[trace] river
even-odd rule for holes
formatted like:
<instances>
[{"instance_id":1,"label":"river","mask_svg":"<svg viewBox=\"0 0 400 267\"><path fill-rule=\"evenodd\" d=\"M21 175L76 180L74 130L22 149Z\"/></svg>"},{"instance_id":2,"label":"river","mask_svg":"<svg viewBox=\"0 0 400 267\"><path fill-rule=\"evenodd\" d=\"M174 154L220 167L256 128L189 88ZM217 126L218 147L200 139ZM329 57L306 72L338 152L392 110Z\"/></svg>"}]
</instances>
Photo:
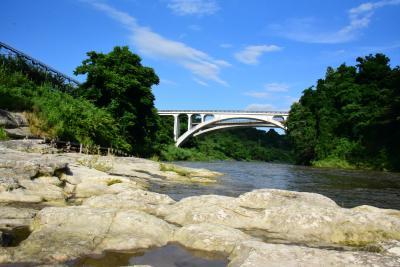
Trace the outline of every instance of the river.
<instances>
[{"instance_id":1,"label":"river","mask_svg":"<svg viewBox=\"0 0 400 267\"><path fill-rule=\"evenodd\" d=\"M269 188L320 193L334 200L338 205L348 208L361 205L370 205L382 208L400 209L400 174L370 171L327 169L282 164L278 164L259 162L233 162L225 161L223 162L174 162L178 165L197 168L204 168L224 173L224 175L218 178L218 183L210 185L183 185L156 187L151 190L169 195L176 200L189 196L207 194L213 194L231 196L236 196L249 191L260 188Z\"/></svg>"}]
</instances>

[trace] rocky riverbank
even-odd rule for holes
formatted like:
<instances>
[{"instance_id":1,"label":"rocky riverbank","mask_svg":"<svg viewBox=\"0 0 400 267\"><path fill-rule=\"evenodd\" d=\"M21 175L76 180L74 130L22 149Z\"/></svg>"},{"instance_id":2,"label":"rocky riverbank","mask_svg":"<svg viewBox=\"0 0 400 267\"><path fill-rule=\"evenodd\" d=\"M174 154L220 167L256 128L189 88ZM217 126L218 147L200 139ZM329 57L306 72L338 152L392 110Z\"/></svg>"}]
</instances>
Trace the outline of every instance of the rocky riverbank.
<instances>
[{"instance_id":1,"label":"rocky riverbank","mask_svg":"<svg viewBox=\"0 0 400 267\"><path fill-rule=\"evenodd\" d=\"M42 265L49 264L67 265L72 261L87 256L101 255L108 251L127 252L141 251L174 243L190 249L221 255L229 259L229 266L400 266L400 211L380 209L369 206L362 206L350 209L342 208L329 198L317 194L268 189L261 189L243 194L236 198L216 195L205 195L184 198L178 202L166 195L148 191L151 184L205 183L210 184L217 182L219 173L180 167L137 158L122 158L84 155L69 153L59 153L38 141L9 141L0 143L0 229L1 235L0 264ZM17 235L19 229L29 229L22 237Z\"/></svg>"}]
</instances>

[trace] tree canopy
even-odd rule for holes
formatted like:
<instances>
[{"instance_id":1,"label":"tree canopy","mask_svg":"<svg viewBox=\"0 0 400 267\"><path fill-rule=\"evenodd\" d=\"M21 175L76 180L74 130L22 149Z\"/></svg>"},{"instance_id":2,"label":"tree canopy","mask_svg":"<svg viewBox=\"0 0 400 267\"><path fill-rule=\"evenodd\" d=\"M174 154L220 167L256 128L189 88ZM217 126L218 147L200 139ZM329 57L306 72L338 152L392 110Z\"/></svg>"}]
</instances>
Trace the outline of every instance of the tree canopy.
<instances>
[{"instance_id":1,"label":"tree canopy","mask_svg":"<svg viewBox=\"0 0 400 267\"><path fill-rule=\"evenodd\" d=\"M294 145L297 162L301 164L328 165L363 167L396 170L400 170L400 158L398 154L400 147L400 72L399 66L392 68L389 63L389 58L382 54L378 54L357 58L357 66L347 66L343 64L336 69L328 68L324 79L318 80L317 85L305 90L298 103L292 105L287 123L288 133Z\"/></svg>"},{"instance_id":2,"label":"tree canopy","mask_svg":"<svg viewBox=\"0 0 400 267\"><path fill-rule=\"evenodd\" d=\"M81 65L77 67L74 73L77 75L82 74L87 75L87 80L73 93L77 96L84 97L99 107L104 108L115 118L121 133L131 145L131 152L143 156L148 156L152 153L158 125L158 116L157 111L154 106L154 96L150 87L159 83L159 79L152 68L142 66L141 59L138 55L134 54L126 47L120 47L116 46L110 53L105 54L92 51L87 53L88 58L83 61Z\"/></svg>"}]
</instances>

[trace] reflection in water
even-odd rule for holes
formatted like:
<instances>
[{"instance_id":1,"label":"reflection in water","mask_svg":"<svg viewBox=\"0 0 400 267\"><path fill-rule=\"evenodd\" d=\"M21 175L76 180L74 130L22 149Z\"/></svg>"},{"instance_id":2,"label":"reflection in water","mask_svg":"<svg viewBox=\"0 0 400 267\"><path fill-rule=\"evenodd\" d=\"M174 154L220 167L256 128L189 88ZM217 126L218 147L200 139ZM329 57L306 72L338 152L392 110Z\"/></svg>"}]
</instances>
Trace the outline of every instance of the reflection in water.
<instances>
[{"instance_id":1,"label":"reflection in water","mask_svg":"<svg viewBox=\"0 0 400 267\"><path fill-rule=\"evenodd\" d=\"M74 262L68 263L73 266L98 267L126 266L129 265L148 265L156 267L225 267L228 263L226 259L221 256L208 253L207 254L196 251L187 250L178 245L170 244L162 247L153 249L146 252L138 253L108 252L101 256L96 258L92 257L86 257Z\"/></svg>"},{"instance_id":2,"label":"reflection in water","mask_svg":"<svg viewBox=\"0 0 400 267\"><path fill-rule=\"evenodd\" d=\"M346 207L352 207L362 205L370 205L382 208L400 209L400 174L368 171L343 170L314 168L301 166L255 162L177 162L178 165L199 168L205 168L226 174L219 178L219 183L212 185L180 185L159 187L155 186L150 190L167 194L177 200L189 196L207 194L214 194L232 196L237 196L243 193L259 188L271 188L319 193L331 198L336 201L339 205Z\"/></svg>"}]
</instances>

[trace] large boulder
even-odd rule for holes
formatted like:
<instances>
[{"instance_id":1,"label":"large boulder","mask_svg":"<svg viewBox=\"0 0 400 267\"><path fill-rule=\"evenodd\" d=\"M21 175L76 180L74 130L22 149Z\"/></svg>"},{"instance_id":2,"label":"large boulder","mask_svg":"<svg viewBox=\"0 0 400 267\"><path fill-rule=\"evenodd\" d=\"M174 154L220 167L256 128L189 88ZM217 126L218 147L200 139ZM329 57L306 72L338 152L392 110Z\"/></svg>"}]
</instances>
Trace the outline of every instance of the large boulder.
<instances>
[{"instance_id":1,"label":"large boulder","mask_svg":"<svg viewBox=\"0 0 400 267\"><path fill-rule=\"evenodd\" d=\"M39 203L43 201L43 199L40 195L32 194L26 190L18 188L19 189L11 190L13 191L8 191L0 192L0 203Z\"/></svg>"},{"instance_id":2,"label":"large boulder","mask_svg":"<svg viewBox=\"0 0 400 267\"><path fill-rule=\"evenodd\" d=\"M221 225L206 223L198 224L189 225L179 228L175 233L174 237L174 241L179 243L184 246L191 249L223 254L228 255L233 251L233 249L243 241L252 239L252 237L246 234L239 230Z\"/></svg>"},{"instance_id":3,"label":"large boulder","mask_svg":"<svg viewBox=\"0 0 400 267\"><path fill-rule=\"evenodd\" d=\"M163 209L166 205L170 205L176 202L168 196L152 192L137 189L135 190L130 190L117 194L105 194L100 196L96 196L86 199L83 203L83 205L92 207L97 208L115 208L123 210L131 209L138 210L158 216L160 216L160 209Z\"/></svg>"},{"instance_id":4,"label":"large boulder","mask_svg":"<svg viewBox=\"0 0 400 267\"><path fill-rule=\"evenodd\" d=\"M347 209L337 206L332 200L317 194L268 189L263 189L244 194L238 198L209 195L185 198L173 205L164 207L161 213L167 221L177 224L183 225L203 223L215 223L235 228L243 229L255 236L270 240L312 244L351 246L361 247L391 240L400 240L400 218L396 212L384 212L370 209Z\"/></svg>"},{"instance_id":5,"label":"large boulder","mask_svg":"<svg viewBox=\"0 0 400 267\"><path fill-rule=\"evenodd\" d=\"M282 207L288 205L292 205L295 203L302 203L306 205L317 207L331 207L335 208L338 207L336 203L329 198L319 194L314 193L302 192L291 191L275 189L258 189L247 193L242 194L238 198L238 204L245 207L255 209L267 209L273 207Z\"/></svg>"},{"instance_id":6,"label":"large boulder","mask_svg":"<svg viewBox=\"0 0 400 267\"><path fill-rule=\"evenodd\" d=\"M25 262L48 263L63 262L71 259L75 259L81 256L91 254L100 254L105 250L136 250L165 245L172 238L175 227L151 215L139 211L129 210L120 211L116 209L95 208L79 206L74 207L52 208L45 208L38 213L32 225L33 233L18 247L9 249L8 252L10 256L8 262Z\"/></svg>"},{"instance_id":7,"label":"large boulder","mask_svg":"<svg viewBox=\"0 0 400 267\"><path fill-rule=\"evenodd\" d=\"M8 137L17 139L28 138L32 138L36 136L34 135L33 135L29 127L20 127L18 128L8 129L4 129Z\"/></svg>"},{"instance_id":8,"label":"large boulder","mask_svg":"<svg viewBox=\"0 0 400 267\"><path fill-rule=\"evenodd\" d=\"M230 260L229 267L256 267L260 266L267 267L290 266L351 266L368 267L383 266L400 266L400 257L395 257L388 255L375 253L352 251L342 251L312 248L303 246L265 243L258 241L251 240L245 241L235 248L233 252L230 256Z\"/></svg>"},{"instance_id":9,"label":"large boulder","mask_svg":"<svg viewBox=\"0 0 400 267\"><path fill-rule=\"evenodd\" d=\"M4 110L0 109L0 127L9 128L15 128L28 126L28 122L26 118L23 113L11 112Z\"/></svg>"},{"instance_id":10,"label":"large boulder","mask_svg":"<svg viewBox=\"0 0 400 267\"><path fill-rule=\"evenodd\" d=\"M34 153L39 153L43 154L48 153L56 153L58 150L50 145L45 143L44 140L40 139L24 139L22 140L9 140L0 142L0 147L5 148L11 149L15 151ZM11 129L6 129L6 131L13 130Z\"/></svg>"},{"instance_id":11,"label":"large boulder","mask_svg":"<svg viewBox=\"0 0 400 267\"><path fill-rule=\"evenodd\" d=\"M5 148L0 148L0 202L22 202L35 203L43 201L56 200L65 198L62 187L62 183L59 179L60 174L68 169L68 163L50 155L43 155L35 153L26 153Z\"/></svg>"},{"instance_id":12,"label":"large boulder","mask_svg":"<svg viewBox=\"0 0 400 267\"><path fill-rule=\"evenodd\" d=\"M5 131L8 136L12 138L18 138L33 137L33 135L30 130L28 122L24 114L22 113L10 112L3 110L0 109L0 127L5 128Z\"/></svg>"},{"instance_id":13,"label":"large boulder","mask_svg":"<svg viewBox=\"0 0 400 267\"><path fill-rule=\"evenodd\" d=\"M141 180L139 180L122 176L111 175L105 172L79 165L79 164L69 164L69 172L62 175L60 179L70 184L76 185L74 193L76 198L88 198L88 197L112 193L113 194L119 193L127 190L144 189L149 185Z\"/></svg>"},{"instance_id":14,"label":"large boulder","mask_svg":"<svg viewBox=\"0 0 400 267\"><path fill-rule=\"evenodd\" d=\"M28 208L19 208L3 206L4 207L0 207L0 230L3 229L11 229L16 227L25 226L29 226L31 223L34 217L37 212L36 210Z\"/></svg>"},{"instance_id":15,"label":"large boulder","mask_svg":"<svg viewBox=\"0 0 400 267\"><path fill-rule=\"evenodd\" d=\"M262 215L257 211L244 208L238 205L236 199L232 197L213 195L204 195L200 196L196 196L185 198L170 207L166 207L162 212L164 219L172 223L183 225L203 223L212 223L219 224L235 228L250 228L254 227L258 224L257 220Z\"/></svg>"},{"instance_id":16,"label":"large boulder","mask_svg":"<svg viewBox=\"0 0 400 267\"><path fill-rule=\"evenodd\" d=\"M31 195L35 195L39 196L45 200L46 201L57 200L64 199L65 197L63 190L63 189L56 185L48 183L43 183L42 180L36 181L36 179L34 180L22 180L19 182L20 186L21 186L27 190L25 192Z\"/></svg>"}]
</instances>

